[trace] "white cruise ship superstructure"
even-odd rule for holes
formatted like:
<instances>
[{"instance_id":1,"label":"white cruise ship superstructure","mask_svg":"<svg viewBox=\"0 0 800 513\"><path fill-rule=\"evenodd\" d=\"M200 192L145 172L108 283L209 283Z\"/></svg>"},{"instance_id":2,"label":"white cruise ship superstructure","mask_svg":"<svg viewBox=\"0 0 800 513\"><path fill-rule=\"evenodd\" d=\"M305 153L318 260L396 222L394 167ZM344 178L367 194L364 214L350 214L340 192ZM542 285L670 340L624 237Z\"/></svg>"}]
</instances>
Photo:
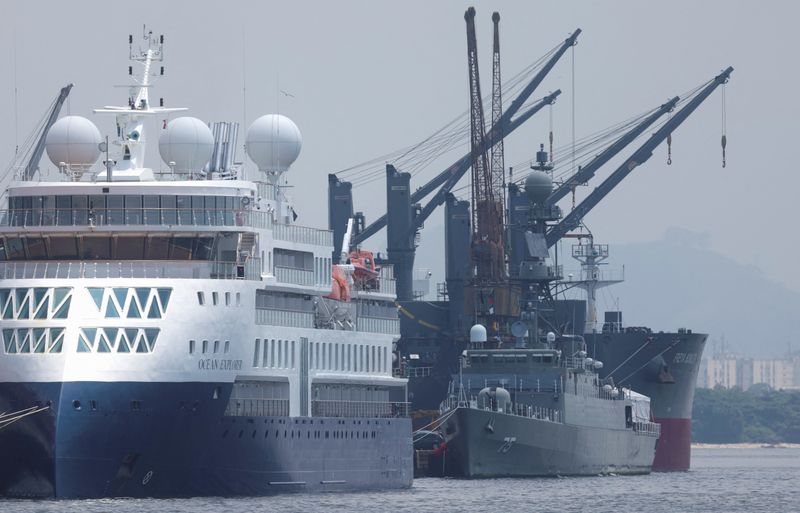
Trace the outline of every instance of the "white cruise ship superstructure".
<instances>
[{"instance_id":1,"label":"white cruise ship superstructure","mask_svg":"<svg viewBox=\"0 0 800 513\"><path fill-rule=\"evenodd\" d=\"M332 265L332 232L295 224L296 216L283 190L284 174L300 152L300 133L292 121L281 115L260 116L246 131L246 153L258 168L256 180L248 181L235 158L238 124L229 122L207 123L150 104L151 77L157 73L163 40L146 32L141 49L131 42L132 74L138 77L125 107L103 107L94 112L115 117L117 129L108 145L92 121L78 116L64 116L53 124L42 141L60 179L48 181L28 166L7 189L8 209L0 215L0 443L0 496L55 497L254 495L295 491L409 487L412 479L411 423L407 415L406 380L393 377L393 344L399 329L390 266L376 267L369 253L361 252L347 265ZM167 167L159 173L144 166L146 124L155 119L159 127L158 150Z\"/></svg>"}]
</instances>

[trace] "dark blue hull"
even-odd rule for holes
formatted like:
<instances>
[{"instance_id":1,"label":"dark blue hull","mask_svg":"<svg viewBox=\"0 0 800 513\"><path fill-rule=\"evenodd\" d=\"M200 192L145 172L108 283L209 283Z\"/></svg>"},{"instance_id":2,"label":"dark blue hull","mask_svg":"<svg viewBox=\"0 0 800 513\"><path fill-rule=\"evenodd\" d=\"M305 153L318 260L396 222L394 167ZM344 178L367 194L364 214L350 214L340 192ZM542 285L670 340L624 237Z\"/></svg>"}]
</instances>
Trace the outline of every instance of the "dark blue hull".
<instances>
[{"instance_id":1,"label":"dark blue hull","mask_svg":"<svg viewBox=\"0 0 800 513\"><path fill-rule=\"evenodd\" d=\"M71 382L65 383L0 383L0 412L20 410L38 404L50 407L0 430L0 496L75 498L106 497L155 497L261 495L298 491L383 489L410 487L413 475L410 420L405 418L338 418L238 417L224 416L231 385L218 383L132 383Z\"/></svg>"}]
</instances>

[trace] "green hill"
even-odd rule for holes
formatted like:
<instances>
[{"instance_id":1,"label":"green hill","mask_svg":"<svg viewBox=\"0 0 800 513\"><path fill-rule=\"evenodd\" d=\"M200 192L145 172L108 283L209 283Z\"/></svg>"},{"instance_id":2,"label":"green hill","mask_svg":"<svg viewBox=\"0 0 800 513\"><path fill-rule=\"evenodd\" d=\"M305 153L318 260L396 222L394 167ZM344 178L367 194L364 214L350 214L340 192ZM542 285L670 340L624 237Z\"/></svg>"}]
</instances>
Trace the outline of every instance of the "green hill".
<instances>
[{"instance_id":1,"label":"green hill","mask_svg":"<svg viewBox=\"0 0 800 513\"><path fill-rule=\"evenodd\" d=\"M739 389L696 389L694 401L692 427L692 437L694 443L800 443L800 392L775 391L756 385L746 392Z\"/></svg>"}]
</instances>

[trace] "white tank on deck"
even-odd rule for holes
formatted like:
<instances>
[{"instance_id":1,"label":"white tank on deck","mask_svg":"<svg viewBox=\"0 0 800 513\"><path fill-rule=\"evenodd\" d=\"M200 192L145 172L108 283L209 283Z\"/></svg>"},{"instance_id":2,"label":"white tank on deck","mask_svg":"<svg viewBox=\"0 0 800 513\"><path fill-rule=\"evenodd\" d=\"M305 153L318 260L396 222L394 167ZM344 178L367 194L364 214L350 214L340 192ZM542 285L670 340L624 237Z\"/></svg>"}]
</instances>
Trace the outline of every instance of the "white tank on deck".
<instances>
[{"instance_id":1,"label":"white tank on deck","mask_svg":"<svg viewBox=\"0 0 800 513\"><path fill-rule=\"evenodd\" d=\"M80 116L65 116L55 122L48 132L45 145L47 154L52 163L60 168L64 164L68 169L79 170L86 170L97 162L100 152L101 135L96 125L88 119Z\"/></svg>"},{"instance_id":2,"label":"white tank on deck","mask_svg":"<svg viewBox=\"0 0 800 513\"><path fill-rule=\"evenodd\" d=\"M202 120L189 116L177 118L169 122L166 129L159 134L159 152L163 161L170 166L174 162L174 170L182 173L197 172L201 171L211 158L214 147L214 138L210 129Z\"/></svg>"}]
</instances>

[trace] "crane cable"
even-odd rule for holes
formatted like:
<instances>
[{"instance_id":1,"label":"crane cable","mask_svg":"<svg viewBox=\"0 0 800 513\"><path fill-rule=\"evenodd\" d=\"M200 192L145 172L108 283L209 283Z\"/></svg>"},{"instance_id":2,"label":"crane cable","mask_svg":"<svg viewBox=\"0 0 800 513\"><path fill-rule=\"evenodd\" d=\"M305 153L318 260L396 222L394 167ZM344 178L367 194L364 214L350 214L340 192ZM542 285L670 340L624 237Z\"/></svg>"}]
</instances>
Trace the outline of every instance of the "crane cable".
<instances>
[{"instance_id":1,"label":"crane cable","mask_svg":"<svg viewBox=\"0 0 800 513\"><path fill-rule=\"evenodd\" d=\"M721 110L722 133L721 137L722 157L722 168L726 168L726 148L727 144L726 129L727 120L726 105L726 85L724 82L721 87L722 111Z\"/></svg>"}]
</instances>

